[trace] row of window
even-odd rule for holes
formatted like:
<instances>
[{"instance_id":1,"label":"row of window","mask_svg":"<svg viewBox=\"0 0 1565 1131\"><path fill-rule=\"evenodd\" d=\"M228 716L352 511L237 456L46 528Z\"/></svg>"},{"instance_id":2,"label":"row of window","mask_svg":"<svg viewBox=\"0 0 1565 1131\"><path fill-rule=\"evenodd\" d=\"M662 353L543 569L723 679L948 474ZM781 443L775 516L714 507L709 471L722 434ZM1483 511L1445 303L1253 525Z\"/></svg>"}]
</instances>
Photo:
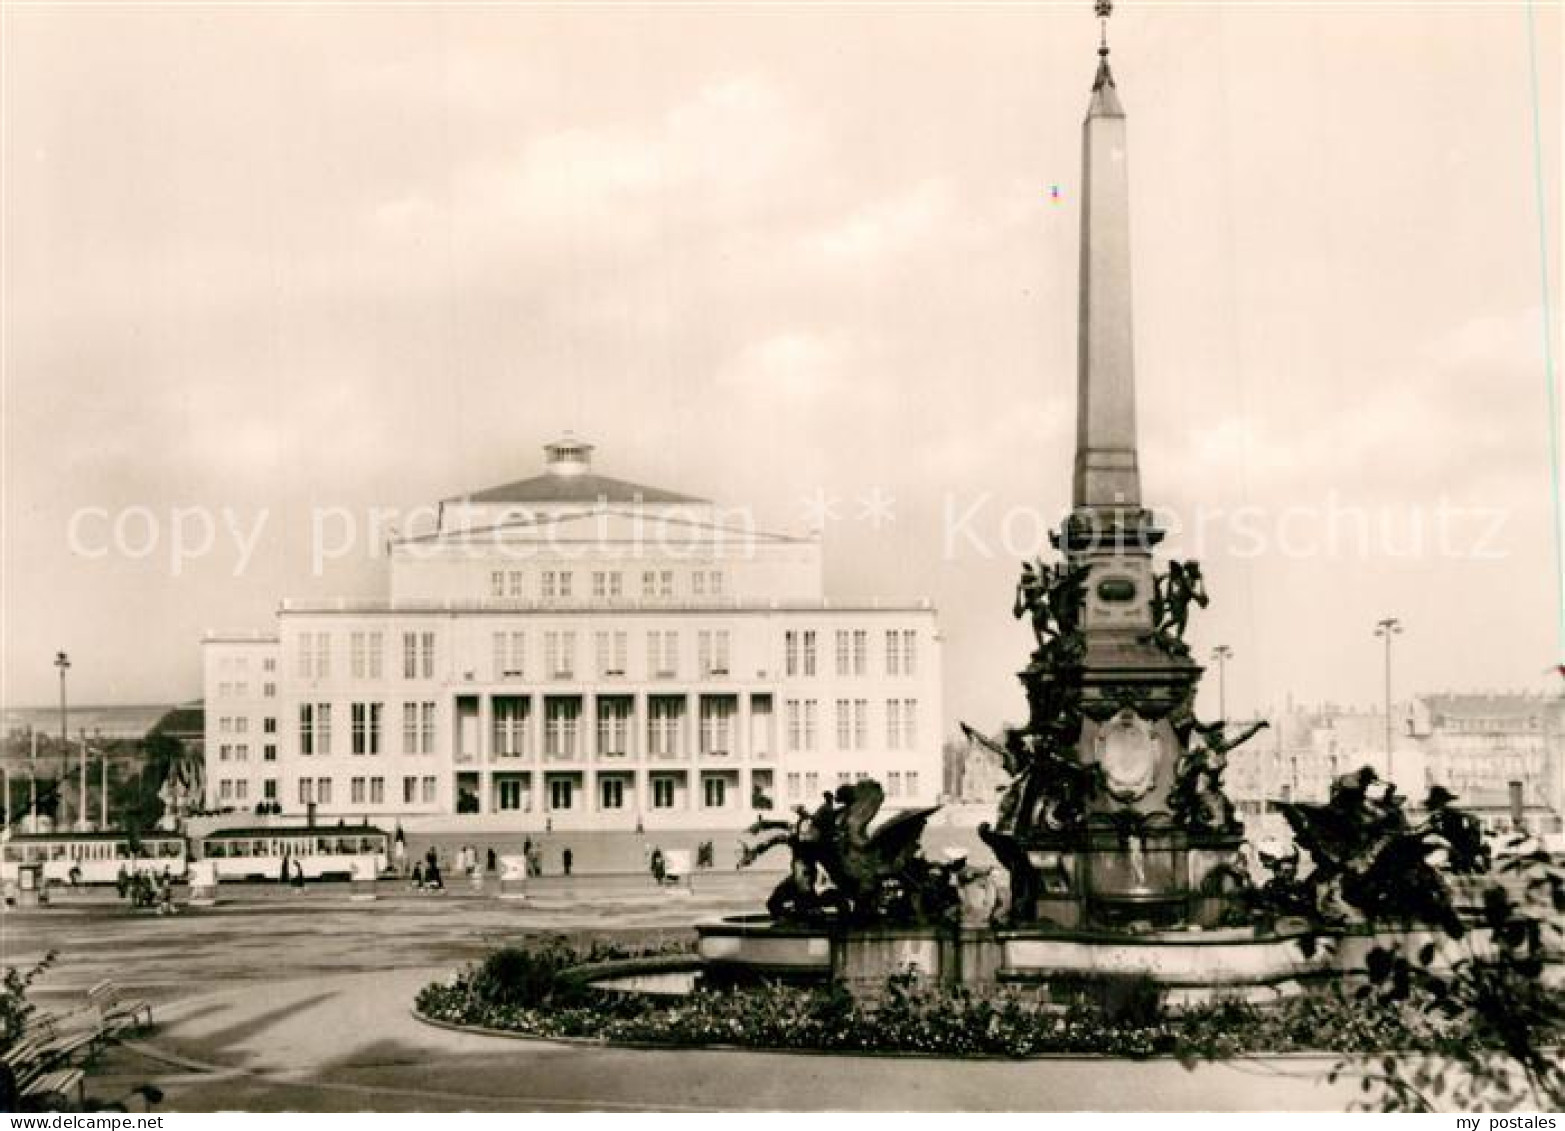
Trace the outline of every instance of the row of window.
<instances>
[{"instance_id":1,"label":"row of window","mask_svg":"<svg viewBox=\"0 0 1565 1131\"><path fill-rule=\"evenodd\" d=\"M492 749L497 757L520 757L531 755L531 700L526 698L496 697L493 706ZM645 747L650 756L676 756L684 747L685 696L648 696ZM570 758L579 755L578 740L583 704L579 696L549 696L544 699L543 750L547 757ZM697 704L699 752L704 755L728 755L734 748L738 700L734 695L701 696ZM635 704L632 696L599 696L596 700L596 750L599 756L628 756ZM769 697L756 697L755 709L763 714L771 710Z\"/></svg>"},{"instance_id":2,"label":"row of window","mask_svg":"<svg viewBox=\"0 0 1565 1131\"><path fill-rule=\"evenodd\" d=\"M818 636L823 635L814 630L786 630L784 636L784 675L812 677L820 674L821 666L818 662ZM837 677L868 676L868 652L869 632L865 630L834 630L834 672ZM913 676L917 670L917 631L907 629L890 629L884 631L883 670L886 676Z\"/></svg>"},{"instance_id":3,"label":"row of window","mask_svg":"<svg viewBox=\"0 0 1565 1131\"><path fill-rule=\"evenodd\" d=\"M386 778L378 776L356 776L349 779L349 805L384 804L386 796ZM437 800L437 776L404 775L401 779L403 804L431 804ZM333 805L333 779L329 777L302 777L297 782L297 799L299 804Z\"/></svg>"},{"instance_id":4,"label":"row of window","mask_svg":"<svg viewBox=\"0 0 1565 1131\"><path fill-rule=\"evenodd\" d=\"M525 677L530 671L529 640L525 630L504 630L491 633L492 674L495 679ZM400 632L400 673L404 680L427 680L436 677L436 633L428 630ZM574 679L578 670L578 632L571 630L544 630L541 676L551 679ZM356 631L349 634L349 674L360 681L385 678L385 632ZM784 671L788 677L812 677L825 672L818 656L821 633L816 630L787 630L784 635ZM332 635L327 631L301 632L296 642L297 674L304 679L330 679L333 671ZM651 630L646 633L646 670L648 678L676 678L680 673L681 633L673 630ZM834 672L839 677L865 676L869 674L869 632L865 630L835 630ZM629 666L629 633L622 630L602 630L592 633L596 674L601 677L626 676ZM731 633L727 630L698 630L696 636L696 671L702 677L728 675L731 668ZM917 673L917 631L909 629L884 630L882 671L888 676L911 676ZM241 696L247 693L247 683L225 683L218 686L218 696ZM275 683L266 683L264 695L275 696Z\"/></svg>"},{"instance_id":5,"label":"row of window","mask_svg":"<svg viewBox=\"0 0 1565 1131\"><path fill-rule=\"evenodd\" d=\"M528 633L517 630L492 632L492 671L495 680L522 678L529 674ZM542 673L548 679L574 679L578 670L577 633L571 630L543 631ZM672 630L651 630L646 633L646 677L666 680L680 676L680 633ZM629 670L629 632L622 630L601 630L593 633L593 653L596 675L601 678L623 677ZM731 633L727 630L701 630L696 633L696 671L701 677L726 676L731 672Z\"/></svg>"},{"instance_id":6,"label":"row of window","mask_svg":"<svg viewBox=\"0 0 1565 1131\"><path fill-rule=\"evenodd\" d=\"M497 810L527 812L532 810L532 795L525 782L515 778L501 778L496 781L495 806ZM602 811L617 811L625 808L629 781L619 777L599 777L598 782L598 809ZM555 778L548 781L548 811L569 811L575 807L578 791L576 782L569 778ZM675 809L678 795L675 782L672 778L654 776L651 780L651 807L655 810ZM708 809L722 809L728 806L728 781L720 777L710 776L702 779L702 807Z\"/></svg>"},{"instance_id":7,"label":"row of window","mask_svg":"<svg viewBox=\"0 0 1565 1131\"><path fill-rule=\"evenodd\" d=\"M495 782L495 807L501 811L531 811L532 795L523 779L502 777ZM385 805L388 779L381 776L355 776L348 779L348 805ZM437 799L437 776L404 775L401 779L402 804L433 804ZM300 805L330 805L334 803L334 779L327 777L305 777L297 782L297 800ZM604 776L598 780L598 807L602 810L625 809L628 779ZM579 790L573 778L552 778L548 783L550 811L573 810ZM728 780L708 775L702 779L702 806L709 809L724 809L729 801ZM654 775L650 781L652 809L674 809L678 797L675 780ZM250 801L249 779L219 779L217 797L220 803L244 803ZM262 780L261 800L274 801L278 799L277 779ZM796 774L790 776L791 796L796 796Z\"/></svg>"},{"instance_id":8,"label":"row of window","mask_svg":"<svg viewBox=\"0 0 1565 1131\"><path fill-rule=\"evenodd\" d=\"M216 696L220 698L244 698L250 695L250 684L246 681L240 681L223 681L218 683L216 690ZM277 684L272 681L266 681L261 684L261 695L265 698L275 698L277 693Z\"/></svg>"},{"instance_id":9,"label":"row of window","mask_svg":"<svg viewBox=\"0 0 1565 1131\"><path fill-rule=\"evenodd\" d=\"M400 672L403 679L433 679L435 674L435 632L428 630L400 632ZM356 631L349 634L349 674L355 679L381 679L384 674L385 633L378 631ZM324 679L332 676L332 634L325 631L299 633L296 645L297 675L305 679Z\"/></svg>"},{"instance_id":10,"label":"row of window","mask_svg":"<svg viewBox=\"0 0 1565 1131\"><path fill-rule=\"evenodd\" d=\"M784 702L784 710L788 750L810 752L820 749L820 701L812 699L789 699ZM838 699L835 703L837 750L867 750L869 729L869 701L865 699ZM917 699L888 699L884 701L885 750L911 750L917 747Z\"/></svg>"},{"instance_id":11,"label":"row of window","mask_svg":"<svg viewBox=\"0 0 1565 1131\"><path fill-rule=\"evenodd\" d=\"M492 570L489 577L489 597L505 599L522 599L534 596L547 600L571 600L589 593L596 600L626 597L626 574L620 570L602 570L582 571L582 575L589 578L590 590L584 591L577 588L577 573L571 570L547 569L538 572L536 590L532 587L529 571L517 569ZM724 573L720 570L699 569L689 572L686 577L688 595L696 597L721 597L725 590ZM675 570L642 570L640 574L640 596L644 598L671 598L675 596Z\"/></svg>"},{"instance_id":12,"label":"row of window","mask_svg":"<svg viewBox=\"0 0 1565 1131\"><path fill-rule=\"evenodd\" d=\"M436 703L432 701L401 703L401 754L427 754L435 753ZM328 755L333 752L333 704L326 702L300 704L298 718L299 751L303 756ZM356 702L349 705L350 727L350 752L356 755L378 755L384 751L383 726L384 704L377 702Z\"/></svg>"},{"instance_id":13,"label":"row of window","mask_svg":"<svg viewBox=\"0 0 1565 1131\"><path fill-rule=\"evenodd\" d=\"M250 671L249 656L236 654L220 656L217 660L217 669L220 675L228 675L245 674ZM262 659L262 671L269 673L276 671L276 657L267 656Z\"/></svg>"},{"instance_id":14,"label":"row of window","mask_svg":"<svg viewBox=\"0 0 1565 1131\"><path fill-rule=\"evenodd\" d=\"M821 793L821 774L814 772L791 772L786 775L785 782L786 798L791 801L814 798ZM915 771L890 771L880 776L888 799L917 796L919 791L919 774ZM840 786L866 780L872 775L864 772L837 772L835 776L835 784Z\"/></svg>"}]
</instances>

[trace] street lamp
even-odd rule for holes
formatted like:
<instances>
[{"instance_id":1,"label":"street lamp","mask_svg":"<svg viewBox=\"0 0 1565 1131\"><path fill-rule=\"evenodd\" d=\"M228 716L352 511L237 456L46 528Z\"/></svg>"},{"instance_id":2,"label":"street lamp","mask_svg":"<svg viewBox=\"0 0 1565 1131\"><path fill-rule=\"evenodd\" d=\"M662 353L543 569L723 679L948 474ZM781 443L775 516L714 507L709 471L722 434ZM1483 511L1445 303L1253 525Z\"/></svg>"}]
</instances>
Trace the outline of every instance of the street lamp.
<instances>
[{"instance_id":1,"label":"street lamp","mask_svg":"<svg viewBox=\"0 0 1565 1131\"><path fill-rule=\"evenodd\" d=\"M54 666L59 670L60 690L60 730L62 745L62 750L68 751L68 722L66 688L66 677L71 664L70 660L66 652L58 651L54 661Z\"/></svg>"},{"instance_id":2,"label":"street lamp","mask_svg":"<svg viewBox=\"0 0 1565 1131\"><path fill-rule=\"evenodd\" d=\"M1218 666L1219 690L1219 721L1226 720L1226 661L1232 658L1234 653L1231 647L1225 644L1219 644L1212 649L1212 659L1216 661Z\"/></svg>"},{"instance_id":3,"label":"street lamp","mask_svg":"<svg viewBox=\"0 0 1565 1131\"><path fill-rule=\"evenodd\" d=\"M1386 734L1387 779L1394 784L1394 762L1392 710L1392 687L1391 666L1392 644L1393 637L1404 632L1399 618L1389 617L1378 621L1375 631L1376 636L1384 639L1385 728Z\"/></svg>"}]
</instances>

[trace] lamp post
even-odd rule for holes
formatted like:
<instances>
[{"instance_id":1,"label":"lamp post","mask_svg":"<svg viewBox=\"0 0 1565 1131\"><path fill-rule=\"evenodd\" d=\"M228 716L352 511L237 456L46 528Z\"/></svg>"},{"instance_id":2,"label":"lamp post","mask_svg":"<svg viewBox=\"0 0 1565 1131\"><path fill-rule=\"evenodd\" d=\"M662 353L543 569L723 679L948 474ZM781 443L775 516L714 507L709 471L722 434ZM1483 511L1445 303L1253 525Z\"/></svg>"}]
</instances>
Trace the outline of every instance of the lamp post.
<instances>
[{"instance_id":1,"label":"lamp post","mask_svg":"<svg viewBox=\"0 0 1565 1131\"><path fill-rule=\"evenodd\" d=\"M68 723L66 681L67 673L71 666L70 660L66 652L58 651L53 664L59 671L60 695L60 733L63 751L68 755Z\"/></svg>"},{"instance_id":2,"label":"lamp post","mask_svg":"<svg viewBox=\"0 0 1565 1131\"><path fill-rule=\"evenodd\" d=\"M1392 711L1392 672L1391 663L1393 638L1403 632L1403 627L1399 619L1394 617L1387 617L1378 621L1375 631L1376 636L1384 639L1385 732L1387 765L1387 779L1394 784L1394 761Z\"/></svg>"},{"instance_id":3,"label":"lamp post","mask_svg":"<svg viewBox=\"0 0 1565 1131\"><path fill-rule=\"evenodd\" d=\"M1233 651L1231 647L1225 644L1219 644L1212 649L1212 659L1216 661L1218 668L1219 696L1219 711L1218 716L1220 721L1226 720L1226 662L1233 657Z\"/></svg>"}]
</instances>

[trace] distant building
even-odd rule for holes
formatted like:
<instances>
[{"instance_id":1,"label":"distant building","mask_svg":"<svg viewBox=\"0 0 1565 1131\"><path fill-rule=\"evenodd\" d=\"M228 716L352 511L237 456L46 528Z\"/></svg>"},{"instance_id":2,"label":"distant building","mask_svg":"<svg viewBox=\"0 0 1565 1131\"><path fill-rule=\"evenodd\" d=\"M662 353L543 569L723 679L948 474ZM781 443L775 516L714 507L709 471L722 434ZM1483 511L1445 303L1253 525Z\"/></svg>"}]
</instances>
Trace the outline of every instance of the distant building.
<instances>
[{"instance_id":1,"label":"distant building","mask_svg":"<svg viewBox=\"0 0 1565 1131\"><path fill-rule=\"evenodd\" d=\"M1416 696L1408 705L1392 707L1392 759L1386 755L1386 717L1383 710L1336 706L1292 708L1269 719L1271 726L1231 755L1226 784L1233 799L1256 835L1280 835L1285 827L1269 803L1280 801L1324 802L1333 779L1368 765L1415 802L1421 802L1432 785L1441 784L1492 828L1510 827L1514 781L1531 832L1559 832L1565 805L1565 787L1561 767L1565 760L1565 699L1520 694L1433 694Z\"/></svg>"},{"instance_id":2,"label":"distant building","mask_svg":"<svg viewBox=\"0 0 1565 1131\"><path fill-rule=\"evenodd\" d=\"M940 641L929 602L835 601L823 593L820 539L758 532L705 500L608 478L592 470L592 446L570 436L547 446L544 474L441 503L435 531L393 542L386 600L283 601L274 632L209 635L204 646L207 805L240 808L276 800L286 816L445 822L496 830L599 828L734 828L848 782L872 776L885 786L890 807L932 804L941 787Z\"/></svg>"},{"instance_id":3,"label":"distant building","mask_svg":"<svg viewBox=\"0 0 1565 1131\"><path fill-rule=\"evenodd\" d=\"M1414 738L1426 751L1430 782L1441 784L1493 827L1510 827L1517 809L1531 833L1561 832L1565 797L1565 697L1519 694L1465 694L1443 693L1418 697L1414 704L1411 727Z\"/></svg>"}]
</instances>

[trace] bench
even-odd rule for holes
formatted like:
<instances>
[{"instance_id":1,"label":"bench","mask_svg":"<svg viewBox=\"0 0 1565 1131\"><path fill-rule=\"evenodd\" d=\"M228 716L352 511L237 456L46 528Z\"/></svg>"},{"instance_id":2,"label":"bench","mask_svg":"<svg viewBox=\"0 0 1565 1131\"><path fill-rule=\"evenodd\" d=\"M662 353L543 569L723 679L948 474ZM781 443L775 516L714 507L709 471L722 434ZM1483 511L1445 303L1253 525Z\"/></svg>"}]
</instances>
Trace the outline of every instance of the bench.
<instances>
[{"instance_id":1,"label":"bench","mask_svg":"<svg viewBox=\"0 0 1565 1131\"><path fill-rule=\"evenodd\" d=\"M50 1106L57 1103L69 1102L73 1092L76 1108L85 1108L85 1072L79 1068L63 1068L39 1074L21 1088L24 1098Z\"/></svg>"},{"instance_id":2,"label":"bench","mask_svg":"<svg viewBox=\"0 0 1565 1131\"><path fill-rule=\"evenodd\" d=\"M89 1057L99 1041L99 1033L94 1029L60 1031L56 1016L40 1012L28 1018L25 1029L0 1058L0 1076L5 1077L0 1088L12 1101L31 1109L51 1109L70 1102L73 1092L77 1107L85 1105L85 1071L71 1060L84 1051Z\"/></svg>"},{"instance_id":3,"label":"bench","mask_svg":"<svg viewBox=\"0 0 1565 1131\"><path fill-rule=\"evenodd\" d=\"M88 992L89 1002L97 1014L99 1034L108 1035L120 1027L135 1028L143 1025L150 1027L153 1021L151 1004L144 1000L126 997L120 987L111 979L105 979L92 987Z\"/></svg>"}]
</instances>

